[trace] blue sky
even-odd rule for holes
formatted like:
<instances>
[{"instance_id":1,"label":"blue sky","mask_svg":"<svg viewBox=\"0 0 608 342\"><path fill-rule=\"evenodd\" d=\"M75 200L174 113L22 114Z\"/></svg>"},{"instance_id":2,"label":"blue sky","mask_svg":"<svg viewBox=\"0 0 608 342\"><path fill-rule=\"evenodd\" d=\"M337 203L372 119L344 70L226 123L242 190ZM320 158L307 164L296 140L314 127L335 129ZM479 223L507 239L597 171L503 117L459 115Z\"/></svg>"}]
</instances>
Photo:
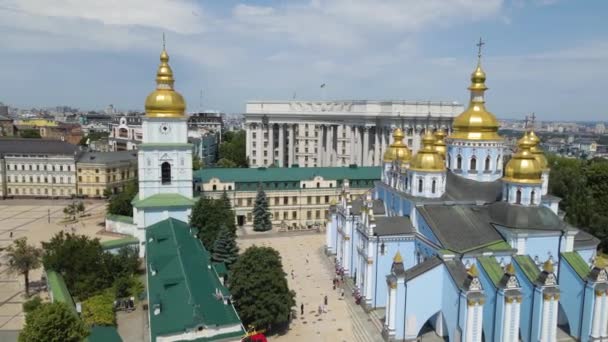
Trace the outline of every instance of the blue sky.
<instances>
[{"instance_id":1,"label":"blue sky","mask_svg":"<svg viewBox=\"0 0 608 342\"><path fill-rule=\"evenodd\" d=\"M297 99L319 99L322 95L318 85L326 83L325 97L329 99L420 100L467 101L469 76L476 63L476 42L481 35L485 41L483 63L488 76L488 108L501 118L520 118L533 111L542 120L608 120L605 97L608 93L608 1L596 0L342 0L240 1L230 0L200 1L178 0L0 0L1 74L0 101L19 107L71 105L86 109L101 109L111 103L120 109L143 109L144 98L153 88L163 32L167 34L167 45L176 79L176 88L186 97L189 111L199 110L199 93L203 90L203 108L242 113L248 100L288 100L296 93Z\"/></svg>"}]
</instances>

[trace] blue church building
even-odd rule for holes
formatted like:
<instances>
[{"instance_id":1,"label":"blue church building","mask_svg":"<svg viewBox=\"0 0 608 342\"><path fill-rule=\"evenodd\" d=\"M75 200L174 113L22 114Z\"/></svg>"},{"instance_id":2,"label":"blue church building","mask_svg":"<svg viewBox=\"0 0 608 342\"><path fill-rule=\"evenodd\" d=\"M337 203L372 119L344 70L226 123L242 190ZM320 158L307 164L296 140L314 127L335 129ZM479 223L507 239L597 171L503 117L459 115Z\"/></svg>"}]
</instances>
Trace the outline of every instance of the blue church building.
<instances>
[{"instance_id":1,"label":"blue church building","mask_svg":"<svg viewBox=\"0 0 608 342\"><path fill-rule=\"evenodd\" d=\"M504 139L498 134L499 122L485 107L486 75L479 60L471 78L469 107L455 119L450 131L425 132L422 149L414 156L403 141L402 127L394 128L392 143L384 156L381 180L364 196L355 198L350 194L348 182L344 182L340 200L332 209L326 232L326 250L335 257L338 268L351 278L363 297L362 304L368 309L383 313L383 336L388 341L415 341L429 328L448 341L556 341L561 340L608 341L608 280L606 269L596 266L598 239L564 222L558 215L559 198L548 194L549 166L533 131L526 132L518 142L516 151L506 163Z\"/></svg>"}]
</instances>

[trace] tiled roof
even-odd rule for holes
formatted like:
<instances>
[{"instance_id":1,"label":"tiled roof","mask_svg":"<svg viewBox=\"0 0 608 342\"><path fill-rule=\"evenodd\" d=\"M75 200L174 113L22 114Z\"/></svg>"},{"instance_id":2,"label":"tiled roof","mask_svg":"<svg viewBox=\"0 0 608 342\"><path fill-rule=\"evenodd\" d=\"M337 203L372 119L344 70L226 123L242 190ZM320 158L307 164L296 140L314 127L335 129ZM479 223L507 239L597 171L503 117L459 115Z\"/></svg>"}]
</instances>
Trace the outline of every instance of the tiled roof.
<instances>
[{"instance_id":1,"label":"tiled roof","mask_svg":"<svg viewBox=\"0 0 608 342\"><path fill-rule=\"evenodd\" d=\"M291 168L206 168L198 170L194 174L194 178L203 182L207 182L213 178L217 178L224 182L285 182L292 181L313 180L316 176L320 176L327 180L379 180L382 172L380 167L296 167Z\"/></svg>"},{"instance_id":2,"label":"tiled roof","mask_svg":"<svg viewBox=\"0 0 608 342\"><path fill-rule=\"evenodd\" d=\"M395 235L404 234L408 234L415 233L415 230L409 217L399 216L394 216L388 217L384 216L376 217L376 226L374 232L379 236Z\"/></svg>"},{"instance_id":3,"label":"tiled roof","mask_svg":"<svg viewBox=\"0 0 608 342\"><path fill-rule=\"evenodd\" d=\"M147 253L146 257L149 300L151 338L152 342L159 336L183 332L187 329L196 329L202 326L204 330L208 327L236 326L241 329L232 335L239 336L244 335L244 329L236 312L231 304L224 304L223 300L217 296L217 292L227 293L211 263L209 254L205 249L199 239L193 236L191 229L186 223L175 219L169 218L146 228ZM155 316L154 311L156 305L160 305L160 313Z\"/></svg>"},{"instance_id":4,"label":"tiled roof","mask_svg":"<svg viewBox=\"0 0 608 342\"><path fill-rule=\"evenodd\" d=\"M54 154L73 155L78 151L79 147L60 140L34 139L19 139L9 138L5 139L3 137L0 141L0 153L23 154L33 153L42 154Z\"/></svg>"},{"instance_id":5,"label":"tiled roof","mask_svg":"<svg viewBox=\"0 0 608 342\"><path fill-rule=\"evenodd\" d=\"M137 162L137 151L118 151L114 152L87 152L82 154L78 159L78 163L93 164L103 164L121 162Z\"/></svg>"},{"instance_id":6,"label":"tiled roof","mask_svg":"<svg viewBox=\"0 0 608 342\"><path fill-rule=\"evenodd\" d=\"M192 206L195 201L179 194L171 193L161 193L154 195L150 196L142 200L138 199L138 195L136 195L132 202L132 205L137 208L145 208L168 207L181 207Z\"/></svg>"},{"instance_id":7,"label":"tiled roof","mask_svg":"<svg viewBox=\"0 0 608 342\"><path fill-rule=\"evenodd\" d=\"M561 252L563 258L572 268L579 276L582 279L586 279L590 272L590 268L588 264L583 260L579 253L575 252Z\"/></svg>"}]
</instances>

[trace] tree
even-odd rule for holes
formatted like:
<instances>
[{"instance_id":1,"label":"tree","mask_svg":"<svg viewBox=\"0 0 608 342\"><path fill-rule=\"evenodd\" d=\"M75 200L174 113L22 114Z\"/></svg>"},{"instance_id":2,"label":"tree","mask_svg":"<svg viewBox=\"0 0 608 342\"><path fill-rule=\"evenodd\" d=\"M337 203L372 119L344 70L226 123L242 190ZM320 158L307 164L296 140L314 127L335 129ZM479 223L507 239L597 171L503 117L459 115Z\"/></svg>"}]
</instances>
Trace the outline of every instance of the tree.
<instances>
[{"instance_id":1,"label":"tree","mask_svg":"<svg viewBox=\"0 0 608 342\"><path fill-rule=\"evenodd\" d=\"M38 308L26 315L25 325L19 336L19 342L79 342L88 336L89 332L83 321L64 303L54 302L56 303L49 303L41 304Z\"/></svg>"},{"instance_id":2,"label":"tree","mask_svg":"<svg viewBox=\"0 0 608 342\"><path fill-rule=\"evenodd\" d=\"M253 227L255 231L267 231L272 229L271 216L269 210L269 206L267 197L261 186L258 191L254 205L253 211L254 219L254 227Z\"/></svg>"},{"instance_id":3,"label":"tree","mask_svg":"<svg viewBox=\"0 0 608 342\"><path fill-rule=\"evenodd\" d=\"M23 129L25 130L21 130L20 135L23 138L31 138L40 139L41 137L39 130L35 129Z\"/></svg>"},{"instance_id":4,"label":"tree","mask_svg":"<svg viewBox=\"0 0 608 342\"><path fill-rule=\"evenodd\" d=\"M192 158L192 166L193 170L198 170L202 168L203 164L201 158L200 158L197 156L193 155Z\"/></svg>"},{"instance_id":5,"label":"tree","mask_svg":"<svg viewBox=\"0 0 608 342\"><path fill-rule=\"evenodd\" d=\"M220 199L213 199L202 196L198 200L193 207L190 219L190 225L199 230L199 237L208 251L213 252L214 243L222 226L226 226L231 232L235 233L236 229L234 212L231 207L230 202L225 192Z\"/></svg>"},{"instance_id":6,"label":"tree","mask_svg":"<svg viewBox=\"0 0 608 342\"><path fill-rule=\"evenodd\" d=\"M216 164L216 167L221 168L236 168L237 166L237 164L233 161L229 159L223 158L220 158Z\"/></svg>"},{"instance_id":7,"label":"tree","mask_svg":"<svg viewBox=\"0 0 608 342\"><path fill-rule=\"evenodd\" d=\"M80 201L77 203L75 203L75 210L81 218L85 211L85 207L84 202Z\"/></svg>"},{"instance_id":8,"label":"tree","mask_svg":"<svg viewBox=\"0 0 608 342\"><path fill-rule=\"evenodd\" d=\"M236 222L235 224L236 219L234 210L232 208L231 202L226 191L224 190L218 204L220 206L221 212L222 221L222 225L225 225L232 234L236 234Z\"/></svg>"},{"instance_id":9,"label":"tree","mask_svg":"<svg viewBox=\"0 0 608 342\"><path fill-rule=\"evenodd\" d=\"M272 325L287 323L291 310L295 305L295 293L289 289L279 252L269 247L252 246L243 253L232 266L229 276L230 281L229 288L234 300L235 306L245 326L251 324L258 328L268 328L272 329Z\"/></svg>"},{"instance_id":10,"label":"tree","mask_svg":"<svg viewBox=\"0 0 608 342\"><path fill-rule=\"evenodd\" d=\"M229 167L248 167L248 162L246 152L246 136L245 131L241 130L236 132L226 132L223 137L223 141L220 145L219 150L219 160L217 164L218 167L227 167L223 165L234 165ZM234 164L228 164L222 161L222 158L233 163Z\"/></svg>"},{"instance_id":11,"label":"tree","mask_svg":"<svg viewBox=\"0 0 608 342\"><path fill-rule=\"evenodd\" d=\"M12 245L7 249L8 263L9 270L15 273L23 274L24 278L26 297L29 297L29 272L34 269L39 268L41 264L41 258L42 252L39 248L27 244L27 238L20 238L14 241Z\"/></svg>"},{"instance_id":12,"label":"tree","mask_svg":"<svg viewBox=\"0 0 608 342\"><path fill-rule=\"evenodd\" d=\"M102 293L91 297L82 303L82 318L87 326L91 326L95 325L102 326L115 326L116 323L113 304L114 300L113 291L105 291Z\"/></svg>"},{"instance_id":13,"label":"tree","mask_svg":"<svg viewBox=\"0 0 608 342\"><path fill-rule=\"evenodd\" d=\"M133 208L131 203L138 191L138 184L137 180L133 180L126 185L123 191L119 193L112 196L109 201L108 206L108 213L115 215L133 216Z\"/></svg>"},{"instance_id":14,"label":"tree","mask_svg":"<svg viewBox=\"0 0 608 342\"><path fill-rule=\"evenodd\" d=\"M23 303L22 306L23 310L26 314L31 312L35 310L42 305L42 301L40 297L36 296Z\"/></svg>"},{"instance_id":15,"label":"tree","mask_svg":"<svg viewBox=\"0 0 608 342\"><path fill-rule=\"evenodd\" d=\"M215 262L224 262L229 269L236 261L238 257L238 253L239 249L236 242L236 237L234 233L227 226L222 226L217 238L214 243L213 249L212 260Z\"/></svg>"}]
</instances>

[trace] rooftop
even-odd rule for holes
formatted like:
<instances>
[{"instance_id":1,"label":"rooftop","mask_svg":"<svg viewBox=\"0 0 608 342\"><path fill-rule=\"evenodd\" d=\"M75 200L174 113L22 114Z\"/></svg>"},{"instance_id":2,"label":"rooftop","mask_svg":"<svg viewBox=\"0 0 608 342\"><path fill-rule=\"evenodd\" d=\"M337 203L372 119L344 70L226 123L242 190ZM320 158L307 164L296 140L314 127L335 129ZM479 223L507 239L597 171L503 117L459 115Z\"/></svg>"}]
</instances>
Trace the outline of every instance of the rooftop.
<instances>
[{"instance_id":1,"label":"rooftop","mask_svg":"<svg viewBox=\"0 0 608 342\"><path fill-rule=\"evenodd\" d=\"M34 153L39 154L50 154L69 155L73 155L78 151L79 147L63 141L58 140L36 139L30 139L2 138L0 141L0 153L5 154L30 154Z\"/></svg>"},{"instance_id":2,"label":"rooftop","mask_svg":"<svg viewBox=\"0 0 608 342\"><path fill-rule=\"evenodd\" d=\"M236 336L241 336L245 333L239 318L231 303L227 305L218 293L227 293L227 289L221 284L217 273L211 262L209 253L203 246L199 239L193 236L193 232L187 223L170 218L150 226L146 230L147 251L146 260L148 272L147 276L150 305L150 319L151 339L155 340L159 336L183 332L192 329L227 326L236 327L238 331L232 332ZM161 309L159 314L153 314L157 306Z\"/></svg>"},{"instance_id":3,"label":"rooftop","mask_svg":"<svg viewBox=\"0 0 608 342\"><path fill-rule=\"evenodd\" d=\"M319 175L325 180L376 180L381 178L381 167L355 167L315 167L267 168L205 168L194 172L194 178L202 182L207 182L213 178L217 178L222 182L277 182L300 181L312 180Z\"/></svg>"},{"instance_id":4,"label":"rooftop","mask_svg":"<svg viewBox=\"0 0 608 342\"><path fill-rule=\"evenodd\" d=\"M139 199L138 193L131 202L134 207L139 208L145 208L182 207L191 206L194 204L194 200L186 197L182 195L174 193L160 193L148 197L144 199Z\"/></svg>"},{"instance_id":5,"label":"rooftop","mask_svg":"<svg viewBox=\"0 0 608 342\"><path fill-rule=\"evenodd\" d=\"M102 164L106 164L124 162L137 162L137 151L118 151L116 152L86 152L81 155L78 160L79 163Z\"/></svg>"}]
</instances>

